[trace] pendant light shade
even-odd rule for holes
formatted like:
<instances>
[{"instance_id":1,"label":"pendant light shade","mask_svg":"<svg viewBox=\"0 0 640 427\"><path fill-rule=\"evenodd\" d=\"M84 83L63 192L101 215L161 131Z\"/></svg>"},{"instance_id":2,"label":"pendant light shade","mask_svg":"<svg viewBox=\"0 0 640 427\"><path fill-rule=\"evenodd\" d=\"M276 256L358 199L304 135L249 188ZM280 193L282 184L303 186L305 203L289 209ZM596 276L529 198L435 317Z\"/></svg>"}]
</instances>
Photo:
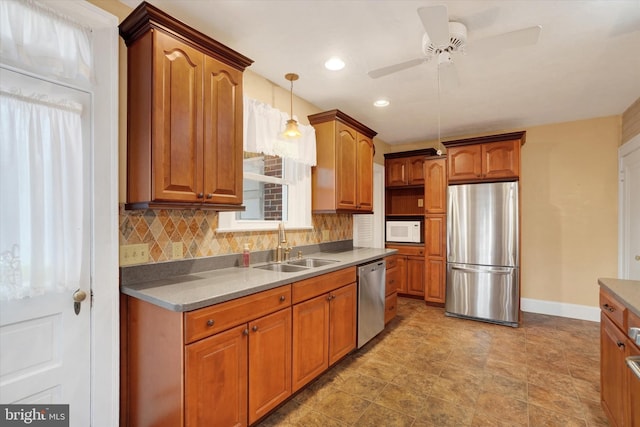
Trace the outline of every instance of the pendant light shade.
<instances>
[{"instance_id":1,"label":"pendant light shade","mask_svg":"<svg viewBox=\"0 0 640 427\"><path fill-rule=\"evenodd\" d=\"M293 119L293 81L297 80L300 77L294 73L286 73L285 78L291 82L290 97L290 118L291 119L287 120L286 127L282 135L288 139L295 139L301 137L301 133L298 127L297 121Z\"/></svg>"}]
</instances>

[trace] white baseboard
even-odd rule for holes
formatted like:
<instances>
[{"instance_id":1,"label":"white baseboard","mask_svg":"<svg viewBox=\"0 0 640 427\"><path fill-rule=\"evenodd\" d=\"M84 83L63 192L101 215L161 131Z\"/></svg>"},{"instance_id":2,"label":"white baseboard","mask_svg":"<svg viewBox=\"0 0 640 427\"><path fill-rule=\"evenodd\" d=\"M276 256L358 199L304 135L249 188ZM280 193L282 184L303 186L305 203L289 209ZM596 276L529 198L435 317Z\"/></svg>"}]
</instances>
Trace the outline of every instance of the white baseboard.
<instances>
[{"instance_id":1,"label":"white baseboard","mask_svg":"<svg viewBox=\"0 0 640 427\"><path fill-rule=\"evenodd\" d=\"M550 301L531 299L525 298L521 298L521 310L525 312L537 313L590 321L600 322L600 308L596 307Z\"/></svg>"}]
</instances>

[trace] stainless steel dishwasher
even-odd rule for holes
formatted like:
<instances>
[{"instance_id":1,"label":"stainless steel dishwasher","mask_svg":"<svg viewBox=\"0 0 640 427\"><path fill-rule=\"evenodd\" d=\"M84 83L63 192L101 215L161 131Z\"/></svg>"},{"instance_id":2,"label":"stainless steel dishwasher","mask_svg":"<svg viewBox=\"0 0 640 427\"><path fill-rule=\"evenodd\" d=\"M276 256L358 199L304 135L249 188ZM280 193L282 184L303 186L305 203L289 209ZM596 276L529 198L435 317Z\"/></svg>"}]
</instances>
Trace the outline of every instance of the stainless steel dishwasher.
<instances>
[{"instance_id":1,"label":"stainless steel dishwasher","mask_svg":"<svg viewBox=\"0 0 640 427\"><path fill-rule=\"evenodd\" d=\"M358 287L358 324L357 347L360 348L384 329L385 299L385 288L386 264L385 260L378 260L358 267L357 271Z\"/></svg>"}]
</instances>

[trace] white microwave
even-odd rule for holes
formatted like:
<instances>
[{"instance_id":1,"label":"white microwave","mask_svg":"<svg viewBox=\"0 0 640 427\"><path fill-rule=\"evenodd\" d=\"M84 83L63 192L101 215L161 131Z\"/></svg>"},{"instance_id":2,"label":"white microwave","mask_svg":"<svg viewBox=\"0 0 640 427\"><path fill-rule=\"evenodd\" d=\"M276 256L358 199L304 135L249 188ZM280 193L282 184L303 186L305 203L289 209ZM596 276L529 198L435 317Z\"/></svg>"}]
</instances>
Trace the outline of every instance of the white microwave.
<instances>
[{"instance_id":1,"label":"white microwave","mask_svg":"<svg viewBox=\"0 0 640 427\"><path fill-rule=\"evenodd\" d=\"M389 242L416 243L422 242L422 225L421 221L410 221L394 220L392 221L386 221L386 241Z\"/></svg>"}]
</instances>

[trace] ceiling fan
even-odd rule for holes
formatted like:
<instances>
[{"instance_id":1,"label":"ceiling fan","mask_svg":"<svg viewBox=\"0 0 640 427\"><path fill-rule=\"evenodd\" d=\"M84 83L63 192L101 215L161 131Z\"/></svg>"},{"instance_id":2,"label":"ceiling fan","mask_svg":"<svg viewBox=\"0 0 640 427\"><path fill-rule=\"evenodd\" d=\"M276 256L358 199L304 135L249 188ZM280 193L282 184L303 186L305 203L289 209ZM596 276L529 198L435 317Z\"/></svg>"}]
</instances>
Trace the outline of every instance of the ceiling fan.
<instances>
[{"instance_id":1,"label":"ceiling fan","mask_svg":"<svg viewBox=\"0 0 640 427\"><path fill-rule=\"evenodd\" d=\"M375 79L413 67L437 58L439 78L445 86L456 86L458 82L456 70L454 66L452 54L465 51L467 44L467 27L462 23L449 20L447 8L444 4L419 8L417 12L425 30L422 41L422 57L413 59L407 61L373 70L367 73L371 78ZM479 52L494 51L536 44L538 40L542 27L538 25L478 40L468 47L470 51Z\"/></svg>"}]
</instances>

